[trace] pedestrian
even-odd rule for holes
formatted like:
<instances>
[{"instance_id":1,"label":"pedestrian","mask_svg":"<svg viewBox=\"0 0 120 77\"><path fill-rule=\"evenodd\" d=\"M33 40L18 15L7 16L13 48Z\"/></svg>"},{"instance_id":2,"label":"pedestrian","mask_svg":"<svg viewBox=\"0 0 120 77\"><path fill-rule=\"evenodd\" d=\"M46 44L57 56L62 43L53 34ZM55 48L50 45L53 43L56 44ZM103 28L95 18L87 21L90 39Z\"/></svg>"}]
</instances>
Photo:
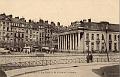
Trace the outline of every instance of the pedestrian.
<instances>
[{"instance_id":1,"label":"pedestrian","mask_svg":"<svg viewBox=\"0 0 120 77\"><path fill-rule=\"evenodd\" d=\"M93 62L93 55L91 53L89 56L90 61Z\"/></svg>"},{"instance_id":2,"label":"pedestrian","mask_svg":"<svg viewBox=\"0 0 120 77\"><path fill-rule=\"evenodd\" d=\"M87 63L89 63L89 55L87 55L86 57L87 61L86 59Z\"/></svg>"}]
</instances>

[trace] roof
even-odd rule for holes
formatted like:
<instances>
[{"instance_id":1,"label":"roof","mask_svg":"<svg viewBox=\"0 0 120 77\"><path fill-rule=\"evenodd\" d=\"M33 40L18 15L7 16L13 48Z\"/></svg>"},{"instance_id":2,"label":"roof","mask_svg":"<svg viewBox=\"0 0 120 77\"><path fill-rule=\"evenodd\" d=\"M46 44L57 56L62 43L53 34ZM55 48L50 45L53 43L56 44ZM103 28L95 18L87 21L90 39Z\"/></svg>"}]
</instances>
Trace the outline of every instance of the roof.
<instances>
[{"instance_id":1,"label":"roof","mask_svg":"<svg viewBox=\"0 0 120 77\"><path fill-rule=\"evenodd\" d=\"M87 30L100 31L105 31L107 28L107 31L119 32L120 24L111 24L107 22L98 22L100 23L94 22L85 22L87 23L77 24L75 25L74 23L74 26L72 26L68 27L72 30L73 30L77 29L76 30L80 28L78 27L83 27L81 29Z\"/></svg>"}]
</instances>

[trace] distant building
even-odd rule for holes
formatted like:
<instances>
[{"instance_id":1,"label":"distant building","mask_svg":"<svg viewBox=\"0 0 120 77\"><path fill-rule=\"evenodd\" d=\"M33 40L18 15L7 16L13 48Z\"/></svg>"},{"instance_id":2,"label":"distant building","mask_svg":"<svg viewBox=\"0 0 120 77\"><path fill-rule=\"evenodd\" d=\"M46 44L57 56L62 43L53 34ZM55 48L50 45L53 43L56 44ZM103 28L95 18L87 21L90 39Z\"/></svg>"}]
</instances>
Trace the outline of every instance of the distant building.
<instances>
[{"instance_id":1,"label":"distant building","mask_svg":"<svg viewBox=\"0 0 120 77\"><path fill-rule=\"evenodd\" d=\"M8 15L8 16L4 14L0 14L0 37L1 47L5 47L11 49L11 50L15 49L21 51L21 49L24 45L24 41L23 43L24 37L24 29L26 21L25 22L24 18L20 18L19 20L19 17L17 17L13 18L12 15Z\"/></svg>"},{"instance_id":2,"label":"distant building","mask_svg":"<svg viewBox=\"0 0 120 77\"><path fill-rule=\"evenodd\" d=\"M35 22L31 20L30 19L27 23L25 19L25 18L14 17L14 19L12 15L0 14L0 44L1 42L0 47L4 47L7 48L11 50L18 51L23 51L23 49L26 45L26 47L31 47L31 48L35 47L39 47L40 48L44 46L46 46L50 48L58 47L57 44L58 39L57 38L57 33L59 33L67 30L66 29L66 28L60 25L60 23L58 23L57 27L54 22L51 22L49 25L48 21L45 21L41 19L37 22Z\"/></svg>"},{"instance_id":3,"label":"distant building","mask_svg":"<svg viewBox=\"0 0 120 77\"><path fill-rule=\"evenodd\" d=\"M67 51L72 52L88 52L86 51L95 52L99 52L99 53L107 51L111 52L112 51L119 51L119 24L111 24L108 22L98 22L100 23L95 22L91 22L91 19L89 19L88 22L84 20L85 21L79 21L71 23L72 24L68 27L69 29L70 30L62 33L59 33L58 38L58 48L60 51L69 52Z\"/></svg>"}]
</instances>

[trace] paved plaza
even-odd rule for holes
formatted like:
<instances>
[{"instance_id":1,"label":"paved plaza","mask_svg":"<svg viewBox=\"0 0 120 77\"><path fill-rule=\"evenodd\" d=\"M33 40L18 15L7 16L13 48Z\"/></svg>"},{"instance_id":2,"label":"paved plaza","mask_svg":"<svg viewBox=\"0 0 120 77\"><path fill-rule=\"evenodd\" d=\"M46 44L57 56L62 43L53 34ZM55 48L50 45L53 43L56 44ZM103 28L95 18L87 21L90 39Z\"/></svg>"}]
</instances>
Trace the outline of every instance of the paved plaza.
<instances>
[{"instance_id":1,"label":"paved plaza","mask_svg":"<svg viewBox=\"0 0 120 77\"><path fill-rule=\"evenodd\" d=\"M106 54L94 54L94 61L91 63L86 63L86 55L84 54L79 54L75 55L71 54L67 55L69 54L54 54L54 57L53 54L47 54L43 57L38 57L32 54L28 54L30 55L0 55L0 64L3 65L1 64L5 65L6 68L8 68L7 66L15 65L16 66L20 68L15 68L9 69L5 71L8 77L40 77L48 77L46 76L53 77L71 77L100 77L100 75L96 73L95 69L100 69L101 67L108 66L118 65L119 64L118 62L119 58L118 55L120 54L109 54L111 55L110 58L111 62L107 62L107 59ZM32 65L34 66L31 66Z\"/></svg>"},{"instance_id":2,"label":"paved plaza","mask_svg":"<svg viewBox=\"0 0 120 77\"><path fill-rule=\"evenodd\" d=\"M117 65L119 64L115 62L103 62L101 63L86 63L70 64L65 64L53 65L43 66L31 67L19 69L14 70L6 71L7 76L10 77L48 77L46 76L51 77L101 77L101 76L97 74L92 70L99 69L100 69L100 67L108 66Z\"/></svg>"}]
</instances>

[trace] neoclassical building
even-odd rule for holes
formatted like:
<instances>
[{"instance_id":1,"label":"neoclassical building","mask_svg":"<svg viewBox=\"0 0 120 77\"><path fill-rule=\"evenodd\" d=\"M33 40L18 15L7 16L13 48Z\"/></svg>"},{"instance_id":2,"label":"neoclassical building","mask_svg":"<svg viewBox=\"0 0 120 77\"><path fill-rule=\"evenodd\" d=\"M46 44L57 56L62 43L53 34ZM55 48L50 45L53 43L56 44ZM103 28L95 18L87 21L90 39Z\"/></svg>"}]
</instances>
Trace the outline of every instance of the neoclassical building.
<instances>
[{"instance_id":1,"label":"neoclassical building","mask_svg":"<svg viewBox=\"0 0 120 77\"><path fill-rule=\"evenodd\" d=\"M88 23L86 20L73 22L69 27L69 30L65 32L63 32L59 34L58 35L58 48L60 51L69 52L88 52L86 51L95 52L103 52L107 51L109 52L116 51L114 52L119 51L119 24L111 24L108 22L98 22L100 23L95 22L91 22L91 19L88 19Z\"/></svg>"}]
</instances>

